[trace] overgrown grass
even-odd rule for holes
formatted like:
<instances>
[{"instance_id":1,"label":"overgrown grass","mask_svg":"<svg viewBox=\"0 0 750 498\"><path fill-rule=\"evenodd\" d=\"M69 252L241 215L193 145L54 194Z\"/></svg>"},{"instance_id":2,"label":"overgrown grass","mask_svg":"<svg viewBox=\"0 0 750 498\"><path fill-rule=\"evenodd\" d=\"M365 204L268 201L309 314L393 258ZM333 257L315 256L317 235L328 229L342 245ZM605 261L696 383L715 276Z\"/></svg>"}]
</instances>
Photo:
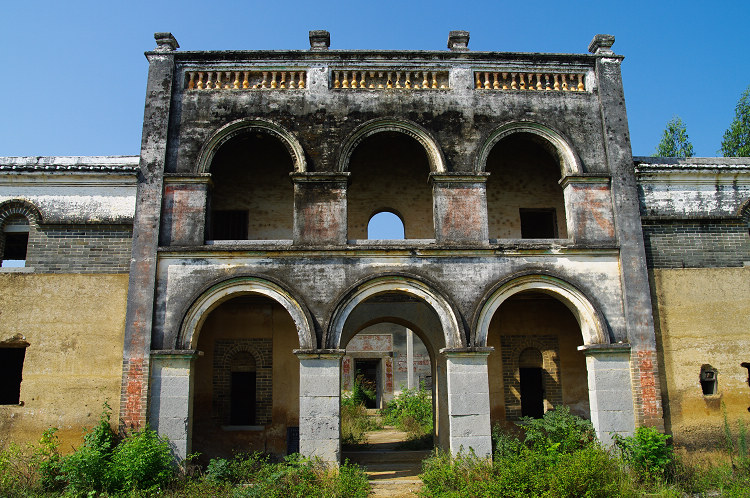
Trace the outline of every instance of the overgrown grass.
<instances>
[{"instance_id":1,"label":"overgrown grass","mask_svg":"<svg viewBox=\"0 0 750 498\"><path fill-rule=\"evenodd\" d=\"M366 497L369 492L369 485L366 474L356 465L345 464L337 468L316 460L302 459L297 454L279 462L273 462L266 456L256 453L238 455L228 460L212 459L205 473L188 474L183 470L188 466L178 466L170 450L169 442L148 428L131 434L119 441L109 425L109 410L107 406L98 424L84 435L84 443L70 455L61 456L54 428L46 431L37 445L9 445L0 452L0 496L12 498L21 497L83 496L96 497L145 497L149 496L188 497L220 496L235 497Z\"/></svg>"},{"instance_id":2,"label":"overgrown grass","mask_svg":"<svg viewBox=\"0 0 750 498\"><path fill-rule=\"evenodd\" d=\"M641 428L630 438L617 438L617 449L603 448L595 437L590 423L572 415L565 407L546 413L543 419L522 421L522 436L496 427L493 431L494 455L492 460L479 458L470 452L453 457L440 452L424 462L421 478L425 484L420 495L432 497L496 496L523 497L639 497L644 495L665 497L702 496L712 492L715 496L750 497L750 470L743 426L738 426L737 439L732 438L726 422L728 438L725 461L687 461L682 454L675 453L668 444L668 437L653 429Z\"/></svg>"},{"instance_id":3,"label":"overgrown grass","mask_svg":"<svg viewBox=\"0 0 750 498\"><path fill-rule=\"evenodd\" d=\"M365 406L361 404L355 404L350 397L342 399L341 408L341 424L342 444L346 446L360 445L365 443L366 439L365 432L381 429L382 425L377 417L368 416Z\"/></svg>"}]
</instances>

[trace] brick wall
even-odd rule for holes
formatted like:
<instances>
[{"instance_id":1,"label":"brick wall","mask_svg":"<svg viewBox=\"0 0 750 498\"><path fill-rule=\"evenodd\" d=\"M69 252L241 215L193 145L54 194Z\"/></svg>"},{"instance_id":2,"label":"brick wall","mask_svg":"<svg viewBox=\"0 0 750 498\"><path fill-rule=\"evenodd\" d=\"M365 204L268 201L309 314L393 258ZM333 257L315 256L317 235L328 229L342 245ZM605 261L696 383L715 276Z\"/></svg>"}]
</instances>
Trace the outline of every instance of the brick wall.
<instances>
[{"instance_id":1,"label":"brick wall","mask_svg":"<svg viewBox=\"0 0 750 498\"><path fill-rule=\"evenodd\" d=\"M30 237L26 265L33 268L40 273L120 273L129 271L131 253L132 227L128 225L82 225L72 226L40 225L30 233Z\"/></svg>"},{"instance_id":2,"label":"brick wall","mask_svg":"<svg viewBox=\"0 0 750 498\"><path fill-rule=\"evenodd\" d=\"M528 348L534 348L540 351L542 355L543 381L546 405L558 406L563 404L562 389L560 378L560 363L559 344L557 336L539 335L535 336L506 335L502 337L502 358L506 420L516 420L521 417L521 410L519 360L521 353Z\"/></svg>"},{"instance_id":3,"label":"brick wall","mask_svg":"<svg viewBox=\"0 0 750 498\"><path fill-rule=\"evenodd\" d=\"M747 224L740 219L732 220L669 220L642 220L648 268L742 267L744 261L750 261L750 241Z\"/></svg>"},{"instance_id":4,"label":"brick wall","mask_svg":"<svg viewBox=\"0 0 750 498\"><path fill-rule=\"evenodd\" d=\"M255 339L217 340L215 344L213 366L213 406L212 415L219 424L226 425L230 424L231 396L231 373L235 357L239 354L248 353L253 356L256 375L256 404L255 421L256 425L265 425L271 423L272 407L272 339Z\"/></svg>"}]
</instances>

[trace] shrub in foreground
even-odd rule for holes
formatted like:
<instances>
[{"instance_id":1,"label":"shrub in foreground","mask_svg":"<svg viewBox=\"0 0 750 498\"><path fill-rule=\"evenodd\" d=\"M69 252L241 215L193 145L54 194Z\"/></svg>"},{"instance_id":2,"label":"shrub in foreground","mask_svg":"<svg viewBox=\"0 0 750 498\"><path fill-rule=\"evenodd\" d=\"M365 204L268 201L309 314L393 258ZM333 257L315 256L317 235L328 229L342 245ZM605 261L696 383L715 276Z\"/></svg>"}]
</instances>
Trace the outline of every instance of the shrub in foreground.
<instances>
[{"instance_id":1,"label":"shrub in foreground","mask_svg":"<svg viewBox=\"0 0 750 498\"><path fill-rule=\"evenodd\" d=\"M409 434L410 439L418 439L433 433L433 409L431 395L422 382L419 387L411 389L405 388L381 411L384 423L395 426L399 429Z\"/></svg>"}]
</instances>

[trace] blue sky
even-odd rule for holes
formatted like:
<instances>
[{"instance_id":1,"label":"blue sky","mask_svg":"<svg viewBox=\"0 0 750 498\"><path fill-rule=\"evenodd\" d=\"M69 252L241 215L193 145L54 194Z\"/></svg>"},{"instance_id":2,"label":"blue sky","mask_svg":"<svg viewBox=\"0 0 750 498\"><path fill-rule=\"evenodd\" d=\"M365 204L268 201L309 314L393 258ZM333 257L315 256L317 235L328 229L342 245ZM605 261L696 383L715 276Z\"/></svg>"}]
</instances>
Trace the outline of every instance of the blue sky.
<instances>
[{"instance_id":1,"label":"blue sky","mask_svg":"<svg viewBox=\"0 0 750 498\"><path fill-rule=\"evenodd\" d=\"M750 58L748 48L749 0L664 2L498 1L491 2L403 1L214 1L40 1L7 1L0 11L0 64L3 84L0 88L0 155L135 155L139 153L147 64L142 52L154 48L153 32L171 30L184 50L267 49L307 49L309 29L329 29L334 49L412 49L445 50L449 29L463 29L471 31L470 50L583 53L596 32L616 35L615 52L624 55L623 74L634 155L651 155L668 120L677 113L685 122L697 156L716 156L724 130L730 125L738 97L750 83Z\"/></svg>"}]
</instances>

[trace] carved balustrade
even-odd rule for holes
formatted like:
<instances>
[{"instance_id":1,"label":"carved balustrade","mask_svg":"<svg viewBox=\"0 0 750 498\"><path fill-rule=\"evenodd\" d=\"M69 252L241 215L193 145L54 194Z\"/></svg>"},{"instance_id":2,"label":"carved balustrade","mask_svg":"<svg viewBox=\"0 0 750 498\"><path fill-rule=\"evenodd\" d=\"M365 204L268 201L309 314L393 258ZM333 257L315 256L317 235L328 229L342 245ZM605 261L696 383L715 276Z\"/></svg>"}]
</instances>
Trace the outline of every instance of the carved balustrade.
<instances>
[{"instance_id":1,"label":"carved balustrade","mask_svg":"<svg viewBox=\"0 0 750 498\"><path fill-rule=\"evenodd\" d=\"M585 74L581 73L522 72L515 72L475 71L475 90L518 90L541 91L586 92L585 81Z\"/></svg>"},{"instance_id":2,"label":"carved balustrade","mask_svg":"<svg viewBox=\"0 0 750 498\"><path fill-rule=\"evenodd\" d=\"M277 71L271 70L267 71L247 70L229 70L227 71L187 71L185 81L188 90L239 90L262 89L304 89L306 85L306 70L291 71L281 70Z\"/></svg>"},{"instance_id":3,"label":"carved balustrade","mask_svg":"<svg viewBox=\"0 0 750 498\"><path fill-rule=\"evenodd\" d=\"M388 89L411 90L433 90L449 88L449 73L445 71L415 70L381 70L360 69L356 70L333 70L332 86L336 89L360 89L381 90Z\"/></svg>"}]
</instances>

